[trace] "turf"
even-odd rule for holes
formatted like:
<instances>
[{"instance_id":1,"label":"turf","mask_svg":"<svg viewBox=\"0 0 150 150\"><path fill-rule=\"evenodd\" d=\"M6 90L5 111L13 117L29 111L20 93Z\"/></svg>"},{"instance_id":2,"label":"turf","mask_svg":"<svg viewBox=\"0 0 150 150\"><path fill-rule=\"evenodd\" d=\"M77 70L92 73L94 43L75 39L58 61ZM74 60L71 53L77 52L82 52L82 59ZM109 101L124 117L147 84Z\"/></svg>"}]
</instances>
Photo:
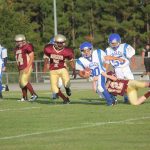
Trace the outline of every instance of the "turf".
<instances>
[{"instance_id":1,"label":"turf","mask_svg":"<svg viewBox=\"0 0 150 150\"><path fill-rule=\"evenodd\" d=\"M20 97L20 92L3 92L5 99L0 101L0 150L135 150L149 150L150 148L150 99L143 104L139 106L132 106L128 104L123 104L122 98L118 97L119 101L118 105L108 107L104 100L98 98L96 94L89 90L74 90L71 99L71 104L63 105L61 100L54 100L50 99L50 93L47 91L38 91L39 99L35 102L16 102ZM141 95L148 89L143 89L145 90L139 91L139 95Z\"/></svg>"}]
</instances>

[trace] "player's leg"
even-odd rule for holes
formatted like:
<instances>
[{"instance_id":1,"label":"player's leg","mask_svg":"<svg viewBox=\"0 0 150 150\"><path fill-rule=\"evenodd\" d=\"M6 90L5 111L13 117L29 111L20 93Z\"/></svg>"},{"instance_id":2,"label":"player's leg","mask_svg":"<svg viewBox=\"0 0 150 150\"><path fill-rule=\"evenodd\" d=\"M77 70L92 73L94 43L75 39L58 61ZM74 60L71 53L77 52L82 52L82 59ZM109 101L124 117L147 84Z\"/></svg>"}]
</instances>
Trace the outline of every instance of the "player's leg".
<instances>
[{"instance_id":1,"label":"player's leg","mask_svg":"<svg viewBox=\"0 0 150 150\"><path fill-rule=\"evenodd\" d=\"M63 86L62 80L59 76L58 83L57 84L59 89L61 89L62 85ZM58 99L59 98L58 94L54 93L52 93L52 99Z\"/></svg>"},{"instance_id":2,"label":"player's leg","mask_svg":"<svg viewBox=\"0 0 150 150\"><path fill-rule=\"evenodd\" d=\"M30 82L29 81L30 76L31 76L32 69L31 67L27 73L23 70L22 73L21 83L22 87L26 87L27 89L27 91L28 89L31 95L30 101L35 101L38 97L33 88Z\"/></svg>"},{"instance_id":3,"label":"player's leg","mask_svg":"<svg viewBox=\"0 0 150 150\"><path fill-rule=\"evenodd\" d=\"M27 89L25 85L24 85L22 81L23 81L23 71L20 71L19 74L19 84L22 91L22 98L19 100L17 101L26 101L27 99Z\"/></svg>"},{"instance_id":4,"label":"player's leg","mask_svg":"<svg viewBox=\"0 0 150 150\"><path fill-rule=\"evenodd\" d=\"M103 95L105 99L108 106L113 105L113 100L110 94L107 90L105 86L105 77L101 75L99 75L98 82L98 87L97 85L98 94L100 91Z\"/></svg>"},{"instance_id":5,"label":"player's leg","mask_svg":"<svg viewBox=\"0 0 150 150\"><path fill-rule=\"evenodd\" d=\"M134 80L134 77L132 72L131 71L130 67L128 66L126 67L125 67L123 71L124 75L124 78L130 80ZM124 103L128 103L128 97L126 93L124 96Z\"/></svg>"},{"instance_id":6,"label":"player's leg","mask_svg":"<svg viewBox=\"0 0 150 150\"><path fill-rule=\"evenodd\" d=\"M65 90L66 90L66 94L69 96L71 96L71 91L70 86L71 86L69 73L67 69L66 68L62 68L64 69L61 69L61 77L64 84Z\"/></svg>"},{"instance_id":7,"label":"player's leg","mask_svg":"<svg viewBox=\"0 0 150 150\"><path fill-rule=\"evenodd\" d=\"M62 98L64 102L63 103L65 104L70 102L68 97L65 96L58 87L58 85L57 85L60 75L59 77L60 71L58 70L52 70L54 71L50 71L50 80L52 92L57 94L58 96Z\"/></svg>"},{"instance_id":8,"label":"player's leg","mask_svg":"<svg viewBox=\"0 0 150 150\"><path fill-rule=\"evenodd\" d=\"M129 100L132 105L139 105L143 103L150 95L150 91L149 91L139 98L138 97L137 93L137 89L140 88L150 87L150 83L142 82L134 80L130 80L128 84L127 92L128 94Z\"/></svg>"}]
</instances>

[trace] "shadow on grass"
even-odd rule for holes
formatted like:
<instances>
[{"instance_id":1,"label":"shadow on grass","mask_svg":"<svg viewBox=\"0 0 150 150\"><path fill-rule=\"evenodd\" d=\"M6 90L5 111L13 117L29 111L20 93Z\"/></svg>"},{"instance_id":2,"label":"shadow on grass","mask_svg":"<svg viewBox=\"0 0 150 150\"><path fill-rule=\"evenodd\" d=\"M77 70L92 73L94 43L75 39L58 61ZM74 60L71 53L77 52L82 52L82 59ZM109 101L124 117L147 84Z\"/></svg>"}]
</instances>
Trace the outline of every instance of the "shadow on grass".
<instances>
[{"instance_id":1,"label":"shadow on grass","mask_svg":"<svg viewBox=\"0 0 150 150\"><path fill-rule=\"evenodd\" d=\"M73 99L70 99L70 104L79 104L94 105L101 105L99 104L105 105L105 103L106 105L105 100L95 99L86 98L82 98L77 100ZM48 104L54 104L52 105L57 104L55 105L59 104L63 104L63 100L61 98L57 99L55 99L44 97L40 97L35 101L30 103Z\"/></svg>"}]
</instances>

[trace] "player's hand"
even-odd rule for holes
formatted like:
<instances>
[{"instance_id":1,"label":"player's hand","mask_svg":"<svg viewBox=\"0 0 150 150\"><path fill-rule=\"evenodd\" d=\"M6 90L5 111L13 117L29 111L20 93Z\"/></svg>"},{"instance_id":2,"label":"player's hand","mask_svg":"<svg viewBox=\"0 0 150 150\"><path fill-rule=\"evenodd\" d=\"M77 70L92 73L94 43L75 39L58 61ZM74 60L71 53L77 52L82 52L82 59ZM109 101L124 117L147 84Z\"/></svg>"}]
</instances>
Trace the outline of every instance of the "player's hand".
<instances>
[{"instance_id":1,"label":"player's hand","mask_svg":"<svg viewBox=\"0 0 150 150\"><path fill-rule=\"evenodd\" d=\"M91 74L91 72L90 68L85 68L83 71L84 78L89 78Z\"/></svg>"},{"instance_id":2,"label":"player's hand","mask_svg":"<svg viewBox=\"0 0 150 150\"><path fill-rule=\"evenodd\" d=\"M125 62L125 59L119 58L119 61L123 63Z\"/></svg>"},{"instance_id":3,"label":"player's hand","mask_svg":"<svg viewBox=\"0 0 150 150\"><path fill-rule=\"evenodd\" d=\"M117 77L116 77L112 75L113 76L108 77L112 80L115 81L117 80Z\"/></svg>"},{"instance_id":4,"label":"player's hand","mask_svg":"<svg viewBox=\"0 0 150 150\"><path fill-rule=\"evenodd\" d=\"M77 76L75 68L73 68L72 73L73 78L76 79L76 75Z\"/></svg>"},{"instance_id":5,"label":"player's hand","mask_svg":"<svg viewBox=\"0 0 150 150\"><path fill-rule=\"evenodd\" d=\"M24 71L26 73L28 73L29 69L29 67L26 67Z\"/></svg>"}]
</instances>

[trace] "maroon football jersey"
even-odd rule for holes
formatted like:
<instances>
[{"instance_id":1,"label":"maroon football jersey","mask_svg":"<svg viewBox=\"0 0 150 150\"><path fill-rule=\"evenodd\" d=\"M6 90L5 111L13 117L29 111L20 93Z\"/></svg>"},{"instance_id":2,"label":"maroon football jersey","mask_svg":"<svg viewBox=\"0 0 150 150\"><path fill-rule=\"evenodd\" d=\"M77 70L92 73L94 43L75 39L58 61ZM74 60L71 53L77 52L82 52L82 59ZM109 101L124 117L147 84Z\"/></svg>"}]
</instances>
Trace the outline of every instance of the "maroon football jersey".
<instances>
[{"instance_id":1,"label":"maroon football jersey","mask_svg":"<svg viewBox=\"0 0 150 150\"><path fill-rule=\"evenodd\" d=\"M14 51L15 52L15 56L17 63L19 71L20 70L22 70L26 68L28 64L29 60L29 54L34 51L33 45L29 43L26 44L20 48L16 47Z\"/></svg>"},{"instance_id":2,"label":"maroon football jersey","mask_svg":"<svg viewBox=\"0 0 150 150\"><path fill-rule=\"evenodd\" d=\"M70 60L74 58L74 54L72 49L70 48L64 48L63 50L57 51L55 49L53 45L49 44L47 45L46 45L44 49L44 53L49 57L50 61L50 70L55 70L63 68L66 68L65 61L65 59Z\"/></svg>"},{"instance_id":3,"label":"maroon football jersey","mask_svg":"<svg viewBox=\"0 0 150 150\"><path fill-rule=\"evenodd\" d=\"M128 81L130 80L124 80L118 79L117 81L113 81L109 79L108 78L106 85L106 87L108 91L109 92L116 96L116 95L120 95L123 96L124 95L126 91L128 86Z\"/></svg>"}]
</instances>

